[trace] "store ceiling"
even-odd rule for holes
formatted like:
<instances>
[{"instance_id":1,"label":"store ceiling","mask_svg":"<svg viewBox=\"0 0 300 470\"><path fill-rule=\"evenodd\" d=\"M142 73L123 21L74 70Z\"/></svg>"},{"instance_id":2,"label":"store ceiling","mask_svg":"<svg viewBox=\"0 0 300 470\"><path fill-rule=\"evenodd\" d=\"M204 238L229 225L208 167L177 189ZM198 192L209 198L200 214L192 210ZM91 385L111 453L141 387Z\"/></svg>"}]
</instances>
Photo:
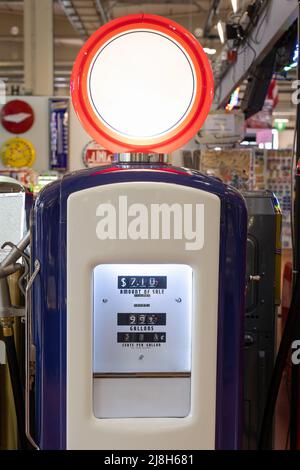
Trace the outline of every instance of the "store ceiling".
<instances>
[{"instance_id":1,"label":"store ceiling","mask_svg":"<svg viewBox=\"0 0 300 470\"><path fill-rule=\"evenodd\" d=\"M136 0L129 1L127 0L58 0L56 2L65 13L79 34L84 37L88 36L91 34L104 23L111 19L130 14L142 12L161 15L172 19L182 24L194 33L196 28L199 35L204 31L213 0L154 0L150 1ZM225 19L227 15L232 12L231 0L222 0L217 3L219 3L218 18ZM216 29L213 28L216 22L211 24L210 39L212 42L218 40ZM204 43L210 42L206 37Z\"/></svg>"},{"instance_id":2,"label":"store ceiling","mask_svg":"<svg viewBox=\"0 0 300 470\"><path fill-rule=\"evenodd\" d=\"M150 1L134 0L54 0L55 81L57 87L67 87L70 74L74 60L84 40L105 22L124 15L142 12L162 15L180 23L196 35L203 46L216 50L216 54L208 57L213 61L221 52L222 46L220 42L216 27L218 20L226 21L233 14L231 0L154 0ZM23 78L23 27L22 23L23 7L23 1L9 0L0 0L0 77L4 74L16 82L21 82ZM295 107L291 104L291 81L283 80L279 82L279 102L276 112L276 117L286 117L290 120L288 126L294 126ZM10 27L16 24L20 27L18 35L12 35ZM218 5L217 14L209 18L209 12ZM240 0L240 4L248 4L251 0Z\"/></svg>"}]
</instances>

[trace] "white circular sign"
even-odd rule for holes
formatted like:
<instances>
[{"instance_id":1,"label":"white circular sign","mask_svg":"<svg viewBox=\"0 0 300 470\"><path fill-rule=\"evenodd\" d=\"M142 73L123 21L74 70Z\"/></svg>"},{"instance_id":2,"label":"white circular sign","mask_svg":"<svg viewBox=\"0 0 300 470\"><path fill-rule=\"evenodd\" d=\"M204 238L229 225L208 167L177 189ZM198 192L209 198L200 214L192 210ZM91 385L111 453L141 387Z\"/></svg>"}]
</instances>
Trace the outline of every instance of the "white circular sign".
<instances>
[{"instance_id":1,"label":"white circular sign","mask_svg":"<svg viewBox=\"0 0 300 470\"><path fill-rule=\"evenodd\" d=\"M94 111L101 121L113 131L124 136L132 137L141 141L166 134L177 128L187 115L192 107L196 92L196 84L194 68L192 63L185 50L173 39L157 31L145 30L135 30L123 33L105 43L99 50L90 66L87 83L88 87L88 92Z\"/></svg>"}]
</instances>

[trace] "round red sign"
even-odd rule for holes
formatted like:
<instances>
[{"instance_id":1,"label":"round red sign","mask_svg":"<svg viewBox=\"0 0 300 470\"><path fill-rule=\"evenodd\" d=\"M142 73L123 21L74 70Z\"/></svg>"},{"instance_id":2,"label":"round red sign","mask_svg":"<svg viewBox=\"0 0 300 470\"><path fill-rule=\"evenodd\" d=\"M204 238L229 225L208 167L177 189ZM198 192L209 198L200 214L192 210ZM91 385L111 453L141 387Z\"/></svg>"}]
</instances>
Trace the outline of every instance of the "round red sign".
<instances>
[{"instance_id":1,"label":"round red sign","mask_svg":"<svg viewBox=\"0 0 300 470\"><path fill-rule=\"evenodd\" d=\"M81 122L89 134L104 147L115 152L143 152L168 153L180 147L190 140L200 129L211 107L213 96L213 77L211 68L206 55L199 43L186 29L171 20L156 15L138 14L118 18L104 25L91 36L81 50L74 65L71 81L71 91L74 108Z\"/></svg>"},{"instance_id":2,"label":"round red sign","mask_svg":"<svg viewBox=\"0 0 300 470\"><path fill-rule=\"evenodd\" d=\"M20 100L13 100L6 103L3 107L1 111L1 122L3 127L9 132L13 134L22 134L28 131L32 127L34 120L34 112L31 106L27 102Z\"/></svg>"},{"instance_id":3,"label":"round red sign","mask_svg":"<svg viewBox=\"0 0 300 470\"><path fill-rule=\"evenodd\" d=\"M112 164L113 159L113 154L109 151L103 148L103 146L94 141L90 141L83 149L82 157L84 165L88 168Z\"/></svg>"}]
</instances>

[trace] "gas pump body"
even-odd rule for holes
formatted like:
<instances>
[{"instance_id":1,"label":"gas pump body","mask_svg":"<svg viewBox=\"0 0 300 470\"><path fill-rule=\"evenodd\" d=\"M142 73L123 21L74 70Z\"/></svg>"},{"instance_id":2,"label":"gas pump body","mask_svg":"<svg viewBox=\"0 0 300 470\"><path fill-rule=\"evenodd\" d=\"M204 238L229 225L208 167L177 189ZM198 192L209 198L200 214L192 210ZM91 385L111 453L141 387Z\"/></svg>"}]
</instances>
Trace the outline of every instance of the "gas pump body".
<instances>
[{"instance_id":1,"label":"gas pump body","mask_svg":"<svg viewBox=\"0 0 300 470\"><path fill-rule=\"evenodd\" d=\"M34 282L32 296L33 335L36 352L36 442L41 449L236 449L241 448L242 434L243 394L242 386L244 297L245 287L245 256L247 217L244 199L236 190L200 173L163 165L116 164L112 166L72 173L44 188L36 200L32 217L32 265L39 259L41 269ZM203 243L195 249L186 250L187 240L176 238L130 238L118 233L115 239L98 239L99 204L117 204L125 195L129 204L138 201L150 210L150 204L200 204L203 208ZM122 297L121 287L134 278L149 284L151 275L158 288L151 296L127 293ZM129 319L146 324L145 329L129 327ZM158 326L149 326L150 317Z\"/></svg>"},{"instance_id":2,"label":"gas pump body","mask_svg":"<svg viewBox=\"0 0 300 470\"><path fill-rule=\"evenodd\" d=\"M138 14L118 18L104 25L89 38L80 51L74 65L71 80L71 91L74 108L84 128L98 142L111 151L119 153L119 164L68 174L41 192L35 204L32 222L32 266L36 266L32 297L33 335L36 351L36 445L43 449L234 449L241 446L241 420L243 407L242 384L243 313L245 285L245 255L247 220L244 200L238 192L213 178L166 165L160 157L188 143L201 127L209 111L213 97L213 76L207 56L196 39L184 28L171 20L154 15Z\"/></svg>"}]
</instances>

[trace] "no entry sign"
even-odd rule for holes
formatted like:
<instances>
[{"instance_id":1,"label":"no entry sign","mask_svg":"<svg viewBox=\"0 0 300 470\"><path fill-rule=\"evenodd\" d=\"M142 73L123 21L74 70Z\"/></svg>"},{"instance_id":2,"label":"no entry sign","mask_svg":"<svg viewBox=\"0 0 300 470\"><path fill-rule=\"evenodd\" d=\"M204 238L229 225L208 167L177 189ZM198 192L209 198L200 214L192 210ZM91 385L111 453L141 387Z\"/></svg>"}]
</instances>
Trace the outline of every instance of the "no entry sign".
<instances>
[{"instance_id":1,"label":"no entry sign","mask_svg":"<svg viewBox=\"0 0 300 470\"><path fill-rule=\"evenodd\" d=\"M1 111L1 122L3 127L9 132L13 134L22 134L28 131L32 127L34 120L34 112L31 106L26 102L22 100L13 100L6 103L3 107Z\"/></svg>"}]
</instances>

